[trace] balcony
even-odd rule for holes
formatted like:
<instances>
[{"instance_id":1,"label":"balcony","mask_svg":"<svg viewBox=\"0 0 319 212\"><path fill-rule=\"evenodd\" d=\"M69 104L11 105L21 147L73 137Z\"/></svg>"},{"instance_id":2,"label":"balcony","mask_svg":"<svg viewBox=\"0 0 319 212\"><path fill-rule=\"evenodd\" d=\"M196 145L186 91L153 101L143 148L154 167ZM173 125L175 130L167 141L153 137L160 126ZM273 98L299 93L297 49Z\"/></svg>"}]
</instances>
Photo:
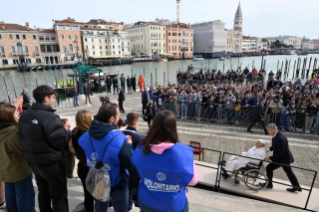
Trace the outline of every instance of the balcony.
<instances>
[{"instance_id":1,"label":"balcony","mask_svg":"<svg viewBox=\"0 0 319 212\"><path fill-rule=\"evenodd\" d=\"M6 53L4 52L0 52L0 56L6 56Z\"/></svg>"},{"instance_id":2,"label":"balcony","mask_svg":"<svg viewBox=\"0 0 319 212\"><path fill-rule=\"evenodd\" d=\"M12 56L25 56L29 55L29 52L17 51L19 52L12 52Z\"/></svg>"},{"instance_id":3,"label":"balcony","mask_svg":"<svg viewBox=\"0 0 319 212\"><path fill-rule=\"evenodd\" d=\"M162 49L162 47L151 47L151 49Z\"/></svg>"},{"instance_id":4,"label":"balcony","mask_svg":"<svg viewBox=\"0 0 319 212\"><path fill-rule=\"evenodd\" d=\"M60 54L60 52L41 52L41 55L44 56L59 56Z\"/></svg>"},{"instance_id":5,"label":"balcony","mask_svg":"<svg viewBox=\"0 0 319 212\"><path fill-rule=\"evenodd\" d=\"M57 40L51 40L53 39L49 40L39 40L40 43L57 43Z\"/></svg>"},{"instance_id":6,"label":"balcony","mask_svg":"<svg viewBox=\"0 0 319 212\"><path fill-rule=\"evenodd\" d=\"M35 56L39 56L41 54L39 52L35 52L34 54Z\"/></svg>"}]
</instances>

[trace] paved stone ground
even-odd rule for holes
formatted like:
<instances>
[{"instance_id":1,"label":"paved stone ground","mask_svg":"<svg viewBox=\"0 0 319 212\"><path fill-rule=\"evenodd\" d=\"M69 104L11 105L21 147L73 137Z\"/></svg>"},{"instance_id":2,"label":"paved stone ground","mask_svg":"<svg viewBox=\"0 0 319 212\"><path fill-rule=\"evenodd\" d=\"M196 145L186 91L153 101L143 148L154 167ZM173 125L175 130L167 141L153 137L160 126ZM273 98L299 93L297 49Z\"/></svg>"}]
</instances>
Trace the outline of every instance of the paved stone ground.
<instances>
[{"instance_id":1,"label":"paved stone ground","mask_svg":"<svg viewBox=\"0 0 319 212\"><path fill-rule=\"evenodd\" d=\"M243 150L244 143L251 148L259 137L260 138L271 141L271 137L262 134L262 130L257 127L254 130L255 134L246 134L246 126L233 126L192 121L179 119L178 124L179 140L187 145L191 141L197 141L201 142L202 147L221 151L240 154ZM208 191L190 188L188 196L190 204L190 211L200 212L209 211L262 211L300 211L294 209L254 200ZM319 171L319 142L317 136L307 134L293 133L286 132L291 150L296 162L292 165ZM75 108L73 107L57 108L57 113L62 117L74 117L78 110L84 109L96 114L101 104L99 100L99 94L94 94L91 105L85 105L83 100L80 100L80 107ZM68 180L70 206L71 212L79 203L83 202L83 191L80 180ZM136 112L141 114L141 93L135 93L132 95L126 95L126 100L124 104L126 112ZM310 185L313 175L314 174L307 171L302 171L294 170L295 174L302 185ZM216 164L219 158L219 153L207 150L205 150L204 161ZM138 132L144 135L148 132L148 125L140 119L140 124L138 128ZM286 174L279 168L275 173L276 178L287 180ZM110 95L111 101L117 101L117 95ZM319 188L319 178L317 177L314 187ZM229 158L231 154L225 154L225 159ZM125 120L125 113L120 116ZM133 211L139 211L137 208ZM268 142L267 147L271 144Z\"/></svg>"}]
</instances>

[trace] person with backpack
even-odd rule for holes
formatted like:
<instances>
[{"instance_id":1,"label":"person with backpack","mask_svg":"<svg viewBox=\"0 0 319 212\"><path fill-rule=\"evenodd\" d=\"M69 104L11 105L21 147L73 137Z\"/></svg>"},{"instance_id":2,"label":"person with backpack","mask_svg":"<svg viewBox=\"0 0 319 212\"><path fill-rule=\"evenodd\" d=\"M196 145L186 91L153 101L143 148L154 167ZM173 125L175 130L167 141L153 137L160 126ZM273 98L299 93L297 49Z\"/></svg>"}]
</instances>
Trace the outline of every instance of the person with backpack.
<instances>
[{"instance_id":1,"label":"person with backpack","mask_svg":"<svg viewBox=\"0 0 319 212\"><path fill-rule=\"evenodd\" d=\"M118 106L116 104L108 103L100 107L98 114L96 115L88 132L87 132L80 137L78 142L79 144L85 152L87 161L90 171L87 177L89 177L91 170L97 169L106 170L106 174L110 176L109 181L104 182L111 187L109 194L111 198L109 201L103 202L96 198L96 212L106 212L111 201L116 212L128 212L129 192L128 188L129 180L128 170L131 170L134 166L131 161L132 153L132 149L128 142L127 138L122 131L116 130L119 119L120 113Z\"/></svg>"},{"instance_id":2,"label":"person with backpack","mask_svg":"<svg viewBox=\"0 0 319 212\"><path fill-rule=\"evenodd\" d=\"M194 150L186 145L179 142L177 127L175 116L172 112L167 110L159 113L155 116L153 125L151 127L147 135L136 148L133 155L132 160L141 178L138 195L139 197L139 204L140 210L144 212L151 211L189 212L187 197L186 194L188 185L196 185L198 181L198 176L193 156Z\"/></svg>"},{"instance_id":3,"label":"person with backpack","mask_svg":"<svg viewBox=\"0 0 319 212\"><path fill-rule=\"evenodd\" d=\"M35 177L39 192L38 197L39 207L40 211L67 212L69 211L67 183L65 168L62 162L62 151L65 146L69 144L71 136L64 127L61 119L58 115L54 114L53 104L56 102L56 93L54 89L46 85L41 85L33 90L33 96L36 101L32 106L30 110L25 111L20 118L19 123L19 128L22 139L23 156L30 164Z\"/></svg>"}]
</instances>

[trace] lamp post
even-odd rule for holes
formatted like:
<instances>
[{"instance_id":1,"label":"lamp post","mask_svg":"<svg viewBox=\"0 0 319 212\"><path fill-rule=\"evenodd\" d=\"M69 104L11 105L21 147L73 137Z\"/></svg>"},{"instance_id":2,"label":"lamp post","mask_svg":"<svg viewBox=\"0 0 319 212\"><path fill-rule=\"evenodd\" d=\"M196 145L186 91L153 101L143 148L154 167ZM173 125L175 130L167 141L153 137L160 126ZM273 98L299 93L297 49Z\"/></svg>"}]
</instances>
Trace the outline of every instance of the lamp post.
<instances>
[{"instance_id":1,"label":"lamp post","mask_svg":"<svg viewBox=\"0 0 319 212\"><path fill-rule=\"evenodd\" d=\"M79 90L79 94L81 95L85 94L84 93L82 82L82 75L80 67L80 62L82 62L82 58L78 53L79 48L78 46L78 42L76 39L72 42L74 43L74 47L76 48L76 54L74 56L75 63L76 61L78 64L79 80L79 85L80 83L79 88L80 86Z\"/></svg>"},{"instance_id":2,"label":"lamp post","mask_svg":"<svg viewBox=\"0 0 319 212\"><path fill-rule=\"evenodd\" d=\"M263 67L263 63L264 55L266 54L266 50L264 49L261 50L262 56L261 69L262 71Z\"/></svg>"}]
</instances>

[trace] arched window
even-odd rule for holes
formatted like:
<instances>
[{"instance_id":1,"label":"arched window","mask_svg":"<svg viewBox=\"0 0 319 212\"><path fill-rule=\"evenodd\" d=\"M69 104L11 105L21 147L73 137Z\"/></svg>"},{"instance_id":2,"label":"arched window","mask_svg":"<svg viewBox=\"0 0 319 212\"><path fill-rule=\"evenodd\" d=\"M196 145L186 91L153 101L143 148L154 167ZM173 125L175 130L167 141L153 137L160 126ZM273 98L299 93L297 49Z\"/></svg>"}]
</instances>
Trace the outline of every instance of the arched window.
<instances>
[{"instance_id":1,"label":"arched window","mask_svg":"<svg viewBox=\"0 0 319 212\"><path fill-rule=\"evenodd\" d=\"M17 43L17 51L19 52L23 52L23 48L21 43Z\"/></svg>"},{"instance_id":2,"label":"arched window","mask_svg":"<svg viewBox=\"0 0 319 212\"><path fill-rule=\"evenodd\" d=\"M73 45L71 44L69 44L69 51L72 52L73 52Z\"/></svg>"}]
</instances>

